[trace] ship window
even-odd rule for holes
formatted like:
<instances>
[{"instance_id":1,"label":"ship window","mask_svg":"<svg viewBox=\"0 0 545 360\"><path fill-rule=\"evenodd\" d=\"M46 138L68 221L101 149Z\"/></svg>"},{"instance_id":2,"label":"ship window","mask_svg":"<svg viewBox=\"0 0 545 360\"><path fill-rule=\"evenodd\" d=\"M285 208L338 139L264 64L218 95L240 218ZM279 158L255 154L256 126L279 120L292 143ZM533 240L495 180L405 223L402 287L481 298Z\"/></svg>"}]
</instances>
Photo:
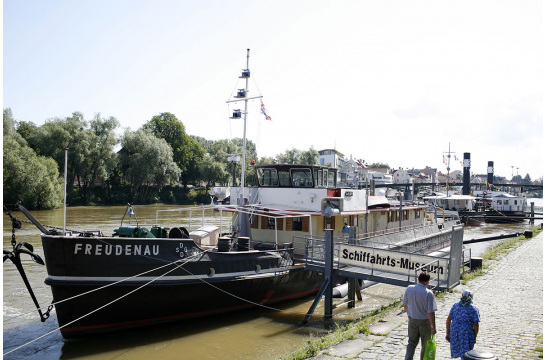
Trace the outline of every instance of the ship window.
<instances>
[{"instance_id":1,"label":"ship window","mask_svg":"<svg viewBox=\"0 0 545 360\"><path fill-rule=\"evenodd\" d=\"M316 184L314 185L318 186L322 186L323 184L323 170L319 170L315 169L314 172L314 177Z\"/></svg>"},{"instance_id":2,"label":"ship window","mask_svg":"<svg viewBox=\"0 0 545 360\"><path fill-rule=\"evenodd\" d=\"M517 205L517 200L514 200L514 204Z\"/></svg>"},{"instance_id":3,"label":"ship window","mask_svg":"<svg viewBox=\"0 0 545 360\"><path fill-rule=\"evenodd\" d=\"M258 173L259 181L260 186L278 186L277 174L276 169L258 169Z\"/></svg>"},{"instance_id":4,"label":"ship window","mask_svg":"<svg viewBox=\"0 0 545 360\"><path fill-rule=\"evenodd\" d=\"M327 173L327 186L330 187L334 187L336 186L336 182L335 175L336 173L333 171Z\"/></svg>"},{"instance_id":5,"label":"ship window","mask_svg":"<svg viewBox=\"0 0 545 360\"><path fill-rule=\"evenodd\" d=\"M300 217L294 217L293 220L293 228L291 228L295 231L302 231L303 223L302 218Z\"/></svg>"},{"instance_id":6,"label":"ship window","mask_svg":"<svg viewBox=\"0 0 545 360\"><path fill-rule=\"evenodd\" d=\"M312 177L310 169L300 169L296 170L292 169L291 172L292 172L292 176L293 186L296 187L312 187L313 185L312 181Z\"/></svg>"},{"instance_id":7,"label":"ship window","mask_svg":"<svg viewBox=\"0 0 545 360\"><path fill-rule=\"evenodd\" d=\"M508 200L504 200L503 204L506 205L510 204L509 203L509 201Z\"/></svg>"},{"instance_id":8,"label":"ship window","mask_svg":"<svg viewBox=\"0 0 545 360\"><path fill-rule=\"evenodd\" d=\"M275 218L271 217L268 218L267 228L270 229L275 229Z\"/></svg>"},{"instance_id":9,"label":"ship window","mask_svg":"<svg viewBox=\"0 0 545 360\"><path fill-rule=\"evenodd\" d=\"M289 172L287 171L279 171L279 176L280 186L291 186Z\"/></svg>"},{"instance_id":10,"label":"ship window","mask_svg":"<svg viewBox=\"0 0 545 360\"><path fill-rule=\"evenodd\" d=\"M403 212L403 220L408 220L408 212L409 211L405 210Z\"/></svg>"}]
</instances>

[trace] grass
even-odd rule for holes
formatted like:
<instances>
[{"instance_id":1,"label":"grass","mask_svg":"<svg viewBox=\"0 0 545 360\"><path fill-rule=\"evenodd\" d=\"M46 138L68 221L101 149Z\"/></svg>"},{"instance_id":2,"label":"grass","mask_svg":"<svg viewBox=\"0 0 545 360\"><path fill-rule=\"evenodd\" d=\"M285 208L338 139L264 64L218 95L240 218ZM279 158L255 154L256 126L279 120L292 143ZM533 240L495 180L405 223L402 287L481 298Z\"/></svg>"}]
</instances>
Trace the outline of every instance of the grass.
<instances>
[{"instance_id":1,"label":"grass","mask_svg":"<svg viewBox=\"0 0 545 360\"><path fill-rule=\"evenodd\" d=\"M539 358L543 358L543 336L542 334L536 337L538 338L536 339L539 345L537 345L534 349L534 351L538 353Z\"/></svg>"},{"instance_id":2,"label":"grass","mask_svg":"<svg viewBox=\"0 0 545 360\"><path fill-rule=\"evenodd\" d=\"M370 335L369 326L372 324L381 319L391 310L401 308L402 304L401 299L398 299L386 306L381 306L381 308L376 310L357 320L343 326L339 326L334 330L323 336L318 338L312 338L301 348L283 358L285 360L301 360L310 358L315 356L322 350L339 343L342 341L355 339L355 335L361 333L366 335Z\"/></svg>"}]
</instances>

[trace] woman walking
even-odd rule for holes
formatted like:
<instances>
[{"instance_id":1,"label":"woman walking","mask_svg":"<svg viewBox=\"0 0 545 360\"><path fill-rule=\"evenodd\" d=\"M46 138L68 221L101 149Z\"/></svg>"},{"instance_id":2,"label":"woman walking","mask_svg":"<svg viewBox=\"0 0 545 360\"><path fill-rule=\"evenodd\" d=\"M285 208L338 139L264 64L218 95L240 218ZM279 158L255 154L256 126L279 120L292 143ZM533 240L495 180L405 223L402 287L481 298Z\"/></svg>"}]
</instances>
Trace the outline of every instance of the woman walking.
<instances>
[{"instance_id":1,"label":"woman walking","mask_svg":"<svg viewBox=\"0 0 545 360\"><path fill-rule=\"evenodd\" d=\"M478 309L473 303L473 292L467 289L462 292L461 301L453 305L447 318L446 325L446 339L450 344L452 358L461 358L465 352L473 349L479 329L480 315Z\"/></svg>"}]
</instances>

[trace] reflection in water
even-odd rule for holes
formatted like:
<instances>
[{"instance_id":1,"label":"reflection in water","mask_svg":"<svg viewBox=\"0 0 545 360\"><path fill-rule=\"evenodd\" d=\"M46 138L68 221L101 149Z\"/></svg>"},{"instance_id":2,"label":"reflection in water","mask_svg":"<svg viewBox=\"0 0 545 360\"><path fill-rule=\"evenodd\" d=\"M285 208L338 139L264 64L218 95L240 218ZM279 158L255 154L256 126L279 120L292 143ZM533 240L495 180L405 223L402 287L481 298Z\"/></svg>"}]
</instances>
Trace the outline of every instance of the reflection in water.
<instances>
[{"instance_id":1,"label":"reflection in water","mask_svg":"<svg viewBox=\"0 0 545 360\"><path fill-rule=\"evenodd\" d=\"M319 304L310 323L303 327L299 325L314 299L310 297L275 306L288 312L282 312L259 308L198 319L187 320L176 323L83 339L65 341L58 331L4 357L4 359L94 359L98 360L128 358L137 360L154 358L171 359L276 359L302 346L310 336L319 336L327 332L335 323L322 321L323 301ZM40 322L32 301L15 267L7 261L3 269L3 335L4 353L57 328L57 321L55 313L44 323ZM110 234L119 226L126 206L114 207L70 207L67 212L67 228L77 230L102 229L104 234ZM363 302L357 302L355 308L349 310L343 300L335 300L334 319L338 325L359 317L402 296L404 288L379 284L362 291ZM40 266L24 256L23 261L26 272L40 304L45 308L52 300L50 289L43 282L47 274L44 266ZM501 225L489 224L481 227L466 228L464 240L524 231L528 224ZM158 221L164 226L180 226L196 228L201 225L201 211L194 211L191 221L177 212L162 213ZM160 205L134 206L139 225L151 228L156 222L156 210L177 207ZM17 241L28 241L34 245L35 253L44 258L38 231L33 225L23 224L23 229L16 231ZM32 211L33 215L44 224L62 227L62 209L47 211ZM226 227L229 221L229 215L207 211L205 215L217 224ZM11 249L11 221L4 214L4 249ZM471 245L474 257L501 240ZM14 213L15 217L22 218L21 213ZM124 224L129 223L126 216ZM542 206L542 202L535 205Z\"/></svg>"}]
</instances>

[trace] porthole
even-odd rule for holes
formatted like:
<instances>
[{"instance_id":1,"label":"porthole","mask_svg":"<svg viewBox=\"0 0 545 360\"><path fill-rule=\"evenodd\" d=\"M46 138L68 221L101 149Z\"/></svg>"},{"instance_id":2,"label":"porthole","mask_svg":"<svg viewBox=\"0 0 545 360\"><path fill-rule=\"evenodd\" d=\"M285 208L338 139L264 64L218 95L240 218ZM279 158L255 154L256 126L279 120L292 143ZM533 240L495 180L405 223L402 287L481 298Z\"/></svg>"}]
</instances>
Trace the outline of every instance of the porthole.
<instances>
[{"instance_id":1,"label":"porthole","mask_svg":"<svg viewBox=\"0 0 545 360\"><path fill-rule=\"evenodd\" d=\"M208 274L209 277L213 277L215 275L215 271L214 268L210 268Z\"/></svg>"},{"instance_id":2,"label":"porthole","mask_svg":"<svg viewBox=\"0 0 545 360\"><path fill-rule=\"evenodd\" d=\"M261 271L261 266L260 265L256 265L255 273L256 271L256 273L260 273Z\"/></svg>"}]
</instances>

